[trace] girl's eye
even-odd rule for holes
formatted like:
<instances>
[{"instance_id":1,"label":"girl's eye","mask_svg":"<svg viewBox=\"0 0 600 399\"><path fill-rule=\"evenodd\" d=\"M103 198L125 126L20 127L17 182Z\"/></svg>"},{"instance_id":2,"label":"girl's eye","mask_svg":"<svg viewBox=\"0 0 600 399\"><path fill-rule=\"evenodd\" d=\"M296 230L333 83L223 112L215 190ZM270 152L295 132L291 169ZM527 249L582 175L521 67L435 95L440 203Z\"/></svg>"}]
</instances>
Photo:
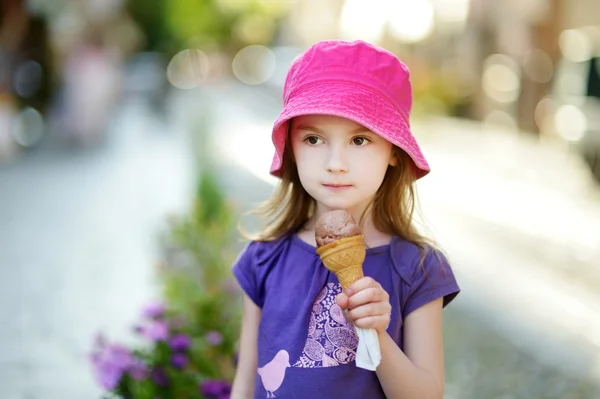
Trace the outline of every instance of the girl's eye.
<instances>
[{"instance_id":1,"label":"girl's eye","mask_svg":"<svg viewBox=\"0 0 600 399\"><path fill-rule=\"evenodd\" d=\"M352 139L352 143L357 146L362 146L366 145L369 141L369 139L365 137L356 137Z\"/></svg>"},{"instance_id":2,"label":"girl's eye","mask_svg":"<svg viewBox=\"0 0 600 399\"><path fill-rule=\"evenodd\" d=\"M313 145L320 144L318 143L322 140L319 137L315 136L309 136L305 138L305 141L312 145Z\"/></svg>"}]
</instances>

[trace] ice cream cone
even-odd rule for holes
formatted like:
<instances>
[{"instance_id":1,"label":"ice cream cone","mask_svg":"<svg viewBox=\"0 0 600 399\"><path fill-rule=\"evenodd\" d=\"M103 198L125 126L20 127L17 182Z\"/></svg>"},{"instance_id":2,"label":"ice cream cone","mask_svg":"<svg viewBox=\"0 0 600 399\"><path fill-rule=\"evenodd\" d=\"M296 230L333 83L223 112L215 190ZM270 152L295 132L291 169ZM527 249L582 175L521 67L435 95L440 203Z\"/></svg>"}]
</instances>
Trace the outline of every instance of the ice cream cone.
<instances>
[{"instance_id":1,"label":"ice cream cone","mask_svg":"<svg viewBox=\"0 0 600 399\"><path fill-rule=\"evenodd\" d=\"M364 276L362 267L366 253L364 241L362 235L356 235L340 239L318 248L317 252L326 268L335 273L343 288L345 289Z\"/></svg>"}]
</instances>

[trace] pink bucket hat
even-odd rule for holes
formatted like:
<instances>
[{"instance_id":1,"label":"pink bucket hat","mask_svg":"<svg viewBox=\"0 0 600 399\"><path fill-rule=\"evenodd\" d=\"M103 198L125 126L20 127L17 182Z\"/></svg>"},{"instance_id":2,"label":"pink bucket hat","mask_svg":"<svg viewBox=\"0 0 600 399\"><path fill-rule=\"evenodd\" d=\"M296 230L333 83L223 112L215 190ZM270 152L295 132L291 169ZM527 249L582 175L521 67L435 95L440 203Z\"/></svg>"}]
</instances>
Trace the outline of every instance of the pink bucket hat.
<instances>
[{"instance_id":1,"label":"pink bucket hat","mask_svg":"<svg viewBox=\"0 0 600 399\"><path fill-rule=\"evenodd\" d=\"M288 123L290 119L302 115L317 114L332 115L346 118L362 125L405 151L414 162L417 178L424 176L431 170L410 130L409 118L412 104L412 93L409 70L395 55L388 51L363 41L349 41L334 40L318 42L294 60L287 74L283 92L283 110L273 125L272 140L276 148L270 171L273 176L281 177L284 148L288 131Z\"/></svg>"}]
</instances>

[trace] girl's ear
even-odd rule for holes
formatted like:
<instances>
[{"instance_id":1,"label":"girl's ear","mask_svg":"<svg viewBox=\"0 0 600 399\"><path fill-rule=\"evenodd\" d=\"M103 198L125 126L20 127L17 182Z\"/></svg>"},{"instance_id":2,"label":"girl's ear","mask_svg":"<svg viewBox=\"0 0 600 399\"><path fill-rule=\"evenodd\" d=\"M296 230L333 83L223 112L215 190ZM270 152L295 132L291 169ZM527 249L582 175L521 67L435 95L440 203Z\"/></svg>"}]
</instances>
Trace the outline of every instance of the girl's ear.
<instances>
[{"instance_id":1,"label":"girl's ear","mask_svg":"<svg viewBox=\"0 0 600 399\"><path fill-rule=\"evenodd\" d=\"M398 157L396 152L392 146L392 149L389 160L389 165L393 167L397 166L398 164Z\"/></svg>"}]
</instances>

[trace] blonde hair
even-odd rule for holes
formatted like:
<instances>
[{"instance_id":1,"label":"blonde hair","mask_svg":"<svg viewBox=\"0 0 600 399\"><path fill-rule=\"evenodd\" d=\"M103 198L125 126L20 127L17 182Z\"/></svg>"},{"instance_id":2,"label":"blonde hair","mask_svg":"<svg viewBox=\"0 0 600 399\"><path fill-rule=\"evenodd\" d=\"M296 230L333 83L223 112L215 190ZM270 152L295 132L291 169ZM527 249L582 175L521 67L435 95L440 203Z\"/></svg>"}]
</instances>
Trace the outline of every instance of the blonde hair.
<instances>
[{"instance_id":1,"label":"blonde hair","mask_svg":"<svg viewBox=\"0 0 600 399\"><path fill-rule=\"evenodd\" d=\"M414 164L406 152L396 146L392 146L398 164L388 167L383 181L376 194L361 216L360 225L367 213L371 209L374 226L380 231L387 234L396 235L419 246L422 261L427 252L437 246L433 241L419 233L415 226L415 212L418 201L415 185L416 177ZM255 241L272 241L300 228L313 216L316 206L316 202L305 190L301 184L291 149L290 134L288 135L284 151L281 181L276 187L271 197L249 213L258 216L264 222L262 227L257 234L250 234L246 232L238 225L241 234L247 239Z\"/></svg>"}]
</instances>

